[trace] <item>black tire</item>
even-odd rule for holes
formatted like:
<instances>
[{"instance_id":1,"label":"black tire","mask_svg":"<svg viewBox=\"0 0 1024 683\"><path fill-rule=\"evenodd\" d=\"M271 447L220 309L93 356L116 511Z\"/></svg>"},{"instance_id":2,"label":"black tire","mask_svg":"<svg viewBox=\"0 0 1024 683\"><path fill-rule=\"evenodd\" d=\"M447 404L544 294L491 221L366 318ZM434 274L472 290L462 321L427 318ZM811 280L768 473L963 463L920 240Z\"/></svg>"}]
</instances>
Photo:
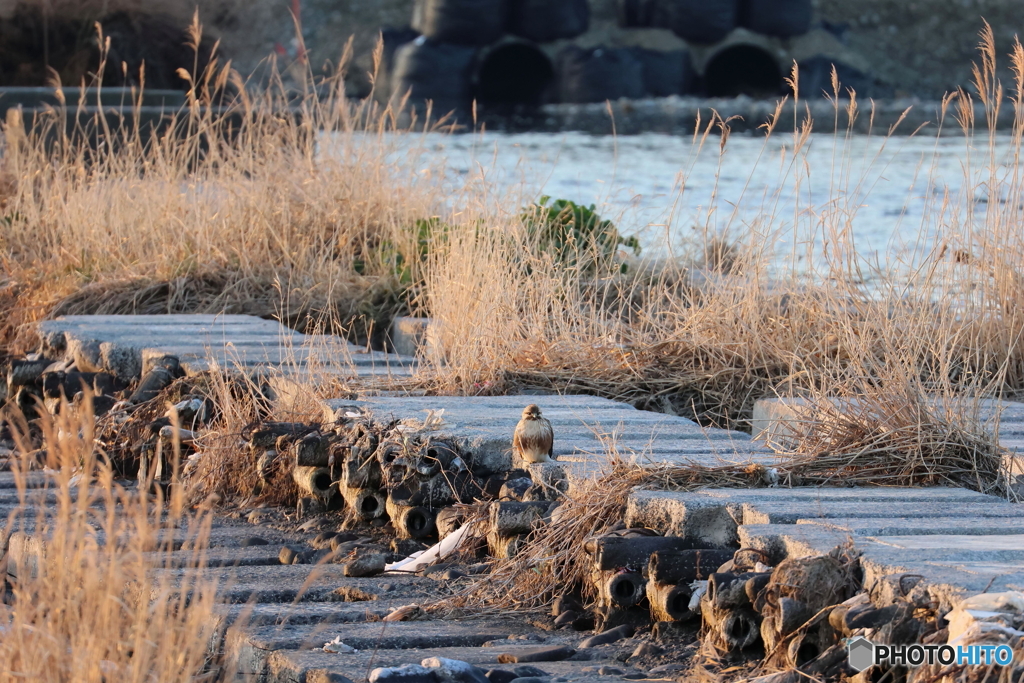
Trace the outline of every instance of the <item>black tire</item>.
<instances>
[{"instance_id":1,"label":"black tire","mask_svg":"<svg viewBox=\"0 0 1024 683\"><path fill-rule=\"evenodd\" d=\"M657 51L634 47L633 54L642 63L645 95L655 97L664 97L687 94L692 91L695 76L689 52L685 50L666 51Z\"/></svg>"},{"instance_id":2,"label":"black tire","mask_svg":"<svg viewBox=\"0 0 1024 683\"><path fill-rule=\"evenodd\" d=\"M432 115L435 120L454 110L457 115L464 115L469 108L471 95L471 71L474 64L477 50L472 47L440 43L422 37L398 48L395 54L395 64L392 79L393 97L402 98L409 92L409 103L421 110L428 100L433 102Z\"/></svg>"},{"instance_id":3,"label":"black tire","mask_svg":"<svg viewBox=\"0 0 1024 683\"><path fill-rule=\"evenodd\" d=\"M739 22L741 26L757 33L786 38L805 34L811 28L812 8L811 0L744 0Z\"/></svg>"},{"instance_id":4,"label":"black tire","mask_svg":"<svg viewBox=\"0 0 1024 683\"><path fill-rule=\"evenodd\" d=\"M738 0L662 0L668 24L675 34L689 42L701 44L712 44L721 40L736 27L739 13Z\"/></svg>"},{"instance_id":5,"label":"black tire","mask_svg":"<svg viewBox=\"0 0 1024 683\"><path fill-rule=\"evenodd\" d=\"M535 42L546 42L575 37L587 31L590 17L589 3L585 0L509 0L509 32Z\"/></svg>"},{"instance_id":6,"label":"black tire","mask_svg":"<svg viewBox=\"0 0 1024 683\"><path fill-rule=\"evenodd\" d=\"M617 0L617 21L619 26L623 28L667 28L668 24L665 18L664 4L663 0Z\"/></svg>"},{"instance_id":7,"label":"black tire","mask_svg":"<svg viewBox=\"0 0 1024 683\"><path fill-rule=\"evenodd\" d=\"M613 49L599 48L587 50L570 46L558 56L559 85L560 95L563 102L579 103L598 102L623 98L639 98L644 96L643 75L643 64L627 49Z\"/></svg>"},{"instance_id":8,"label":"black tire","mask_svg":"<svg viewBox=\"0 0 1024 683\"><path fill-rule=\"evenodd\" d=\"M440 42L467 45L485 45L497 41L504 33L507 14L506 0L416 0L414 11L412 27L428 38Z\"/></svg>"}]
</instances>

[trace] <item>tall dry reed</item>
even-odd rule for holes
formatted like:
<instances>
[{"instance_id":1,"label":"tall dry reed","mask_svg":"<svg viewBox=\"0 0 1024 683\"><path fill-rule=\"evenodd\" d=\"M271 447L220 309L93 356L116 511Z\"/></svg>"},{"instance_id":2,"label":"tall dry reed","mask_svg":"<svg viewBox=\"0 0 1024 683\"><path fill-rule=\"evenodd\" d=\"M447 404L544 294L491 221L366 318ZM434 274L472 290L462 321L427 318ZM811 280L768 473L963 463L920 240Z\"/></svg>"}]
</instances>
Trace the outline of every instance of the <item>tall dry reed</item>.
<instances>
[{"instance_id":1,"label":"tall dry reed","mask_svg":"<svg viewBox=\"0 0 1024 683\"><path fill-rule=\"evenodd\" d=\"M16 459L11 467L23 503L8 514L5 536L18 546L20 533L29 533L37 543L18 555L17 571L0 607L0 681L178 681L213 680L220 675L215 648L214 592L216 587L199 568L160 573L155 570L172 566L167 552L181 545L196 567L203 565L210 520L207 514L186 509L180 490L165 498L147 495L114 479L113 471L94 445L91 415L80 416L66 408L58 418L41 420L45 470L38 471L35 454Z\"/></svg>"}]
</instances>

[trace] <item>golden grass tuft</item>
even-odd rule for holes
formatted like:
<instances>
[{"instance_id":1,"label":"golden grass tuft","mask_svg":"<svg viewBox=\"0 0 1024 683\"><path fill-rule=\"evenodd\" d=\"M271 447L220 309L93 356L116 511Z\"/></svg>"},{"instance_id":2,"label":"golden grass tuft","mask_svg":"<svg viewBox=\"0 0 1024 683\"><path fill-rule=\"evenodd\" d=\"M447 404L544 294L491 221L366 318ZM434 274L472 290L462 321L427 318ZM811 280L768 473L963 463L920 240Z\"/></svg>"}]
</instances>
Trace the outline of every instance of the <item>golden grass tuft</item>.
<instances>
[{"instance_id":1,"label":"golden grass tuft","mask_svg":"<svg viewBox=\"0 0 1024 683\"><path fill-rule=\"evenodd\" d=\"M172 549L171 536L177 533L197 567L203 565L210 515L188 510L179 491L162 500L123 486L94 444L91 415L76 415L69 407L57 419L42 421L49 487L44 490L25 488L29 461L17 458L12 465L24 503L7 518L8 535L22 529L45 541L45 550L35 554L37 569L33 572L20 567L0 608L0 676L3 680L49 681L68 680L101 682L105 680L185 682L218 675L216 652L209 648L215 641L214 594L215 588L198 569L153 574L155 568L170 566L160 552Z\"/></svg>"}]
</instances>

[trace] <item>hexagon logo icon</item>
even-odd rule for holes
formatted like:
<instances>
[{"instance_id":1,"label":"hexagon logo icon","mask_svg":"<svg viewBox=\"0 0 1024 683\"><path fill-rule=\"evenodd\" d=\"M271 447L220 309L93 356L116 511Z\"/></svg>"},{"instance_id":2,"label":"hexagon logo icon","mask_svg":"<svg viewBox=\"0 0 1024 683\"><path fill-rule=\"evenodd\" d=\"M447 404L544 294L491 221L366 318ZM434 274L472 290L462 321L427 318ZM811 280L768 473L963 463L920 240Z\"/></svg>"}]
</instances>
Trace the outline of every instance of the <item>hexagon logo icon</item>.
<instances>
[{"instance_id":1,"label":"hexagon logo icon","mask_svg":"<svg viewBox=\"0 0 1024 683\"><path fill-rule=\"evenodd\" d=\"M847 645L849 665L858 672L863 671L874 664L874 645L861 635L849 640Z\"/></svg>"}]
</instances>

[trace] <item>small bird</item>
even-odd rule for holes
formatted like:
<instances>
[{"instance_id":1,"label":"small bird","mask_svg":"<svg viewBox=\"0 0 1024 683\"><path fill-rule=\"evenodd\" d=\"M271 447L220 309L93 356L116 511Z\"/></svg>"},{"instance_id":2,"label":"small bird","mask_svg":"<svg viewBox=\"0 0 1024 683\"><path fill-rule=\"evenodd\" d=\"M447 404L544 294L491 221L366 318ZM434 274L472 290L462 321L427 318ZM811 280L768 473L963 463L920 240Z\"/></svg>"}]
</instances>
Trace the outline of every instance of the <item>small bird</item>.
<instances>
[{"instance_id":1,"label":"small bird","mask_svg":"<svg viewBox=\"0 0 1024 683\"><path fill-rule=\"evenodd\" d=\"M537 463L548 462L554 459L553 452L553 430L550 422L542 416L540 408L532 403L523 410L522 417L515 429L513 440L513 453L526 463Z\"/></svg>"}]
</instances>

